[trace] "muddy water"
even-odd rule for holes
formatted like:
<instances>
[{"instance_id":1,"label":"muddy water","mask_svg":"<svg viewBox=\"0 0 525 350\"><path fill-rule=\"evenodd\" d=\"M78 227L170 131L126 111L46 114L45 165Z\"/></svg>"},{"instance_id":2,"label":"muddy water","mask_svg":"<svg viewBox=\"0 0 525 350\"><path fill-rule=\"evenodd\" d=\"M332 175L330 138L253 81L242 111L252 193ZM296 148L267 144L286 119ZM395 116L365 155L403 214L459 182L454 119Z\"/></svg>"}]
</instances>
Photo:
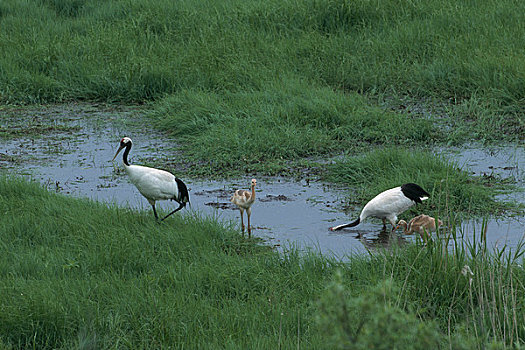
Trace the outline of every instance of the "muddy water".
<instances>
[{"instance_id":1,"label":"muddy water","mask_svg":"<svg viewBox=\"0 0 525 350\"><path fill-rule=\"evenodd\" d=\"M79 197L87 197L99 201L116 203L140 209L150 210L149 204L128 181L122 169L120 156L116 162L111 162L121 137L128 136L134 140L130 163L141 164L152 159L162 164L163 160L171 163L177 151L175 140L162 136L147 128L134 126L125 122L141 111L125 109L119 110L109 109L102 106L67 105L20 113L16 118L0 113L0 125L4 130L27 129L29 125L38 131L33 134L17 133L0 138L0 167L4 171L25 175L44 183L51 190ZM347 190L317 182L293 181L282 178L257 178L257 200L252 209L253 234L282 251L292 246L302 249L308 249L339 257L352 253L363 253L370 249L414 241L414 236L387 235L381 232L381 222L371 218L356 228L333 233L327 227L352 220L360 208L348 213L343 212L344 200ZM211 216L240 227L239 211L228 201L234 190L240 188L248 189L251 177L225 181L199 181L187 179L180 175L189 187L191 202L191 207L182 211L185 216L192 211L204 216ZM525 154L524 150L509 147L495 150L466 149L445 151L452 157L478 175L483 173L515 178L523 188ZM504 218L488 221L487 239L490 246L515 246L525 233L523 218ZM473 220L462 224L462 230L468 238L481 230L481 222ZM170 202L159 202L159 209L167 211L172 209L174 204ZM524 201L522 194L513 194L511 199ZM56 126L49 129L45 125ZM360 233L364 238L356 238Z\"/></svg>"}]
</instances>

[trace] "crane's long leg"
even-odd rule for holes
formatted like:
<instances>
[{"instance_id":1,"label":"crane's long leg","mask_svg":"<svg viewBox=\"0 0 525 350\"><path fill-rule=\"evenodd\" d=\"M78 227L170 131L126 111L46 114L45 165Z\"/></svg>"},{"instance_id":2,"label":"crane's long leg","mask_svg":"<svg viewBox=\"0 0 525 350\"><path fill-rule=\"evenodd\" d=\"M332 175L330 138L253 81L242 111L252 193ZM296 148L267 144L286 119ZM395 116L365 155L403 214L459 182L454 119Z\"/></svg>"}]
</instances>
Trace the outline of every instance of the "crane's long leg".
<instances>
[{"instance_id":1,"label":"crane's long leg","mask_svg":"<svg viewBox=\"0 0 525 350\"><path fill-rule=\"evenodd\" d=\"M158 215L156 211L155 204L152 204L152 207L154 215L156 219L157 221L158 219Z\"/></svg>"},{"instance_id":2,"label":"crane's long leg","mask_svg":"<svg viewBox=\"0 0 525 350\"><path fill-rule=\"evenodd\" d=\"M394 232L396 229L397 225L395 221L396 220L391 220L391 219L389 220L392 226L392 228L391 232ZM386 227L385 228L386 230Z\"/></svg>"},{"instance_id":3,"label":"crane's long leg","mask_svg":"<svg viewBox=\"0 0 525 350\"><path fill-rule=\"evenodd\" d=\"M240 212L241 220L241 224L243 236L244 237L245 226L243 221L244 211L242 208L239 208Z\"/></svg>"},{"instance_id":4,"label":"crane's long leg","mask_svg":"<svg viewBox=\"0 0 525 350\"><path fill-rule=\"evenodd\" d=\"M251 208L248 208L247 211L248 230L248 235L250 239L251 237L251 229L250 220L251 212Z\"/></svg>"},{"instance_id":5,"label":"crane's long leg","mask_svg":"<svg viewBox=\"0 0 525 350\"><path fill-rule=\"evenodd\" d=\"M165 219L173 214L178 211L185 207L186 203L182 202L184 203L179 203L179 207L170 213L166 215L162 220L161 218L161 221L165 220Z\"/></svg>"},{"instance_id":6,"label":"crane's long leg","mask_svg":"<svg viewBox=\"0 0 525 350\"><path fill-rule=\"evenodd\" d=\"M158 221L158 215L156 211L155 204L156 203L155 200L149 199L151 198L146 198L151 206L152 206L153 212L156 220Z\"/></svg>"},{"instance_id":7,"label":"crane's long leg","mask_svg":"<svg viewBox=\"0 0 525 350\"><path fill-rule=\"evenodd\" d=\"M383 225L382 230L385 231L386 231L386 219L384 218L382 219Z\"/></svg>"}]
</instances>

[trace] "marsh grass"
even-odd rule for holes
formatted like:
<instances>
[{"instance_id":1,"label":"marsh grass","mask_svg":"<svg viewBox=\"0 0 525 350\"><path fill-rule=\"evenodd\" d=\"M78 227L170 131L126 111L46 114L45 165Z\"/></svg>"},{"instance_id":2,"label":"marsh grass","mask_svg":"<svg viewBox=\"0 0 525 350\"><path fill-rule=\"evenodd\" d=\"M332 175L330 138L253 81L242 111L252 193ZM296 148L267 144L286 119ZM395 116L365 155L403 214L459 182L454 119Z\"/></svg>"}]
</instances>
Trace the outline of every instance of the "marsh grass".
<instances>
[{"instance_id":1,"label":"marsh grass","mask_svg":"<svg viewBox=\"0 0 525 350\"><path fill-rule=\"evenodd\" d=\"M430 199L417 208L418 212L428 212L441 216L446 213L459 218L469 215L479 216L489 213L496 215L504 211L511 213L519 213L523 211L523 206L516 203L507 203L496 200L496 195L515 187L507 180L490 176L472 176L467 169L463 169L455 162L433 152L428 151L386 147L382 149L376 149L362 155L344 158L328 165L323 179L334 182L346 184L354 190L348 203L361 207L370 199L384 190L398 186L404 183L416 183L423 187L431 195Z\"/></svg>"},{"instance_id":2,"label":"marsh grass","mask_svg":"<svg viewBox=\"0 0 525 350\"><path fill-rule=\"evenodd\" d=\"M65 123L53 123L34 121L19 123L7 116L4 118L0 119L0 138L5 138L36 137L42 137L46 135L60 133L72 133L80 129L80 127L68 125Z\"/></svg>"},{"instance_id":3,"label":"marsh grass","mask_svg":"<svg viewBox=\"0 0 525 350\"><path fill-rule=\"evenodd\" d=\"M523 276L522 257L524 253L524 242L520 241L515 249L509 249L505 246L494 250L492 254L488 252L486 245L486 226L482 227L482 232L478 233L479 242L469 243L466 248L468 255L474 257L473 267L466 265L462 268L462 273L468 281L469 321L469 330L474 333L481 343L491 338L501 339L504 343L513 344L523 344L523 319L519 316L525 309L523 301L523 286L519 280Z\"/></svg>"},{"instance_id":4,"label":"marsh grass","mask_svg":"<svg viewBox=\"0 0 525 350\"><path fill-rule=\"evenodd\" d=\"M429 120L409 116L369 106L366 99L359 95L338 93L328 88L310 88L307 82L289 80L260 91L240 92L219 92L215 93L184 90L160 101L150 118L160 128L179 138L185 155L195 162L200 161L210 166L204 170L231 175L232 171L242 172L260 170L271 171L271 165L278 165L276 169L285 170L288 162L304 158L360 150L371 145L412 145L437 140L440 134Z\"/></svg>"},{"instance_id":5,"label":"marsh grass","mask_svg":"<svg viewBox=\"0 0 525 350\"><path fill-rule=\"evenodd\" d=\"M26 107L0 106L0 139L33 138L37 138L48 137L50 134L54 136L60 134L62 137L67 134L72 134L81 128L77 125L73 125L70 120L64 118L62 119L56 118L56 115L41 115L46 113L41 110L47 111L46 107L38 110L40 111L35 112L34 107L30 108Z\"/></svg>"},{"instance_id":6,"label":"marsh grass","mask_svg":"<svg viewBox=\"0 0 525 350\"><path fill-rule=\"evenodd\" d=\"M120 103L156 101L168 95L209 94L212 100L217 92L274 93L271 87L283 79L294 81L307 80L303 88L308 96L328 86L337 95L322 94L321 103L336 98L339 91L407 96L411 98L434 98L450 106L450 121L458 117L463 127L475 134L497 140L506 137L523 140L524 58L524 4L516 0L486 1L478 5L468 1L399 3L397 0L222 1L213 4L205 1L5 0L0 4L0 101L3 103L42 103L84 99ZM259 110L257 105L243 111L251 116Z\"/></svg>"},{"instance_id":7,"label":"marsh grass","mask_svg":"<svg viewBox=\"0 0 525 350\"><path fill-rule=\"evenodd\" d=\"M512 250L490 252L482 235L478 243L463 244L460 236L447 231L430 241L425 246L418 240L416 244L371 252L368 256L349 256L345 263L292 249L280 254L254 240L244 240L240 233L211 219L189 214L178 215L160 225L152 221L151 214L67 197L46 191L40 185L13 178L1 177L0 182L0 288L0 344L4 349L27 348L52 349L126 347L130 348L173 347L204 348L338 348L353 340L351 348L364 349L374 346L378 348L435 346L468 349L494 344L502 348L524 343L525 334L521 324L525 313L522 258L523 244ZM461 273L467 264L474 275Z\"/></svg>"},{"instance_id":8,"label":"marsh grass","mask_svg":"<svg viewBox=\"0 0 525 350\"><path fill-rule=\"evenodd\" d=\"M523 276L523 258L525 242L522 240L512 247L505 246L499 247L488 247L487 240L488 221L484 219L479 232L471 232L467 235L455 220L447 228L439 230L438 234L425 246L428 254L434 255L434 269L444 269L456 272L455 282L442 285L440 294L448 294L449 309L447 316L440 319L447 321L447 331L450 338L454 329L473 335L475 340L472 347L481 348L497 339L501 342L500 347L506 344L514 346L524 343L525 339L521 320L519 315L525 310L525 305L523 297L525 292L524 286L519 281ZM459 324L455 324L454 319L458 310L452 310L458 306L462 308L466 319ZM429 276L436 278L440 276ZM423 312L433 309L429 308Z\"/></svg>"},{"instance_id":9,"label":"marsh grass","mask_svg":"<svg viewBox=\"0 0 525 350\"><path fill-rule=\"evenodd\" d=\"M351 258L347 269L337 269L318 302L318 312L315 323L325 331L331 348L352 349L364 349L372 347L380 349L403 348L411 349L438 348L445 343L447 348L460 349L483 349L490 345L495 348L518 348L525 343L525 333L522 326L525 290L521 281L524 277L523 266L524 243L520 242L514 248L504 247L493 249L488 247L486 239L487 229L486 223L482 224L481 232L475 232L467 239L459 226L454 222L446 229L442 229L429 240L424 242L418 237L414 246L373 251L367 258Z\"/></svg>"},{"instance_id":10,"label":"marsh grass","mask_svg":"<svg viewBox=\"0 0 525 350\"><path fill-rule=\"evenodd\" d=\"M298 338L320 343L309 336L309 299L318 292L324 273L330 265L323 257L299 258L299 254L291 252L284 260L267 248L242 239L239 233L212 220L189 215L178 216L160 225L155 223L149 212L141 212L68 198L45 191L37 184L29 184L24 181L2 178L0 183L1 239L0 277L1 303L0 339L7 348L74 348L85 342L94 344L96 348L126 347L135 348L163 347L168 344L192 347L221 347L225 345L237 348L255 347L260 348L278 347L278 332L282 347L293 347ZM286 293L289 288L297 289L302 296ZM297 329L297 323L305 327Z\"/></svg>"}]
</instances>

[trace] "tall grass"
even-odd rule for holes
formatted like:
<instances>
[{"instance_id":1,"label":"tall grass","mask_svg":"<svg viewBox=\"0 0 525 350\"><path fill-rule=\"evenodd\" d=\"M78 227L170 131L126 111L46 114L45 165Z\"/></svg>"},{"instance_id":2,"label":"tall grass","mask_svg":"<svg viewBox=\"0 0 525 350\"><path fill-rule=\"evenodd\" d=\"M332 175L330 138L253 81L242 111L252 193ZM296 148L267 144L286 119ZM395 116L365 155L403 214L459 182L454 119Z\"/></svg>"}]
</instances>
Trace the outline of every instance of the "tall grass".
<instances>
[{"instance_id":1,"label":"tall grass","mask_svg":"<svg viewBox=\"0 0 525 350\"><path fill-rule=\"evenodd\" d=\"M211 4L205 1L156 1L48 0L32 1L5 0L0 5L0 50L5 53L0 59L0 99L3 103L18 102L49 102L73 99L130 102L150 101L185 90L212 92L263 91L279 79L307 80L312 93L325 86L334 90L405 95L415 98L432 97L449 102L452 114L459 115L470 128L498 135L483 123L468 123L488 115L502 125L504 132L522 139L525 72L524 3L514 0L474 2L468 1L426 1L410 2L366 0L250 1L225 0ZM472 113L464 111L472 98L483 100L482 109Z\"/></svg>"},{"instance_id":2,"label":"tall grass","mask_svg":"<svg viewBox=\"0 0 525 350\"><path fill-rule=\"evenodd\" d=\"M523 268L519 264L524 250L519 247L505 259L506 253L490 253L484 244L449 251L449 242L436 239L423 246L419 243L400 249L373 252L368 256L349 256L346 264L313 254L300 254L294 250L279 254L251 240L244 240L240 233L210 219L189 215L179 215L160 225L153 222L150 212L138 212L49 193L39 185L3 176L0 180L0 292L0 346L7 349L30 348L48 349L93 348L221 348L244 349L293 348L312 349L341 347L348 344L354 349L403 347L418 348L425 346L464 349L496 344L502 347L523 343L525 336L521 323L525 313L524 304L525 296ZM475 275L461 273L466 264Z\"/></svg>"},{"instance_id":3,"label":"tall grass","mask_svg":"<svg viewBox=\"0 0 525 350\"><path fill-rule=\"evenodd\" d=\"M319 300L319 312L316 319L318 325L326 332L331 348L360 349L373 347L380 349L402 348L415 349L440 347L440 336L436 329L440 329L446 334L447 342L446 349L518 348L525 343L525 333L522 325L523 319L525 287L519 282L523 277L523 244L519 244L515 250L492 251L487 248L484 232L478 233L477 242L466 242L442 229L440 234L425 244L418 238L416 245L402 251L383 251L370 255L370 259L352 259L348 270L339 270ZM354 284L364 282L369 286L366 290L356 292ZM451 230L458 230L452 223ZM409 315L402 310L410 310Z\"/></svg>"}]
</instances>

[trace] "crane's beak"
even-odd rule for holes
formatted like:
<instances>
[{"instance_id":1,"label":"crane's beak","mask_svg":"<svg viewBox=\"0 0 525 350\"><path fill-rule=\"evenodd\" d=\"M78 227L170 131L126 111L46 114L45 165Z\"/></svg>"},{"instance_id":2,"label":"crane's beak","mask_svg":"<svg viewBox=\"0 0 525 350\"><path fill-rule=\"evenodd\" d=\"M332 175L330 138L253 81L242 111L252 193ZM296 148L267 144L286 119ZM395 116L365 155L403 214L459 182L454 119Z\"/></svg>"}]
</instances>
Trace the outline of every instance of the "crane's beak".
<instances>
[{"instance_id":1,"label":"crane's beak","mask_svg":"<svg viewBox=\"0 0 525 350\"><path fill-rule=\"evenodd\" d=\"M125 146L123 146L121 145L117 151L113 159L112 160L113 162L119 153Z\"/></svg>"}]
</instances>

